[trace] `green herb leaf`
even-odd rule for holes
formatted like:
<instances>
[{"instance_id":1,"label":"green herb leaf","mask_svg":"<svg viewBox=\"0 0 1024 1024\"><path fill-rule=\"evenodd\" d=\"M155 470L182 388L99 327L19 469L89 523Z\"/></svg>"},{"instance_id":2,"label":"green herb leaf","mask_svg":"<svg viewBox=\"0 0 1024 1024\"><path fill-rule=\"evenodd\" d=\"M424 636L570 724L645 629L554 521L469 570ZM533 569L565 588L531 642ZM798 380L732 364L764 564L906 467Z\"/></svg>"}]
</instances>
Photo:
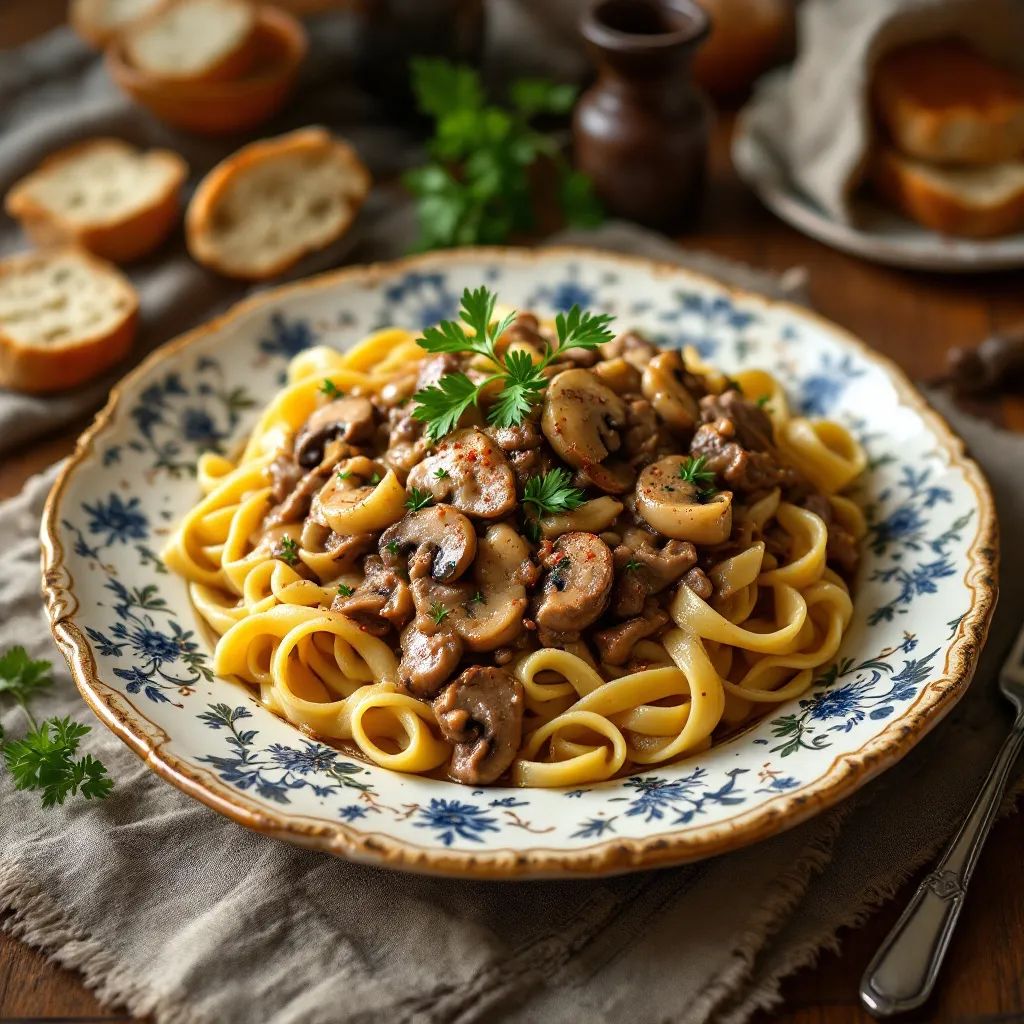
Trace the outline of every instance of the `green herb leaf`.
<instances>
[{"instance_id":1,"label":"green herb leaf","mask_svg":"<svg viewBox=\"0 0 1024 1024\"><path fill-rule=\"evenodd\" d=\"M591 350L612 340L613 334L609 326L614 319L608 314L592 314L582 311L578 305L573 305L568 314L558 313L555 323L558 342L554 355L558 355L566 350L576 348Z\"/></svg>"},{"instance_id":2,"label":"green herb leaf","mask_svg":"<svg viewBox=\"0 0 1024 1024\"><path fill-rule=\"evenodd\" d=\"M444 479L449 477L450 475L449 471L445 467L440 467L434 471L433 476L439 480Z\"/></svg>"},{"instance_id":3,"label":"green herb leaf","mask_svg":"<svg viewBox=\"0 0 1024 1024\"><path fill-rule=\"evenodd\" d=\"M433 503L433 495L428 491L422 491L414 487L409 490L410 497L405 503L406 507L413 511L419 510L429 506Z\"/></svg>"},{"instance_id":4,"label":"green herb leaf","mask_svg":"<svg viewBox=\"0 0 1024 1024\"><path fill-rule=\"evenodd\" d=\"M8 695L24 706L36 693L52 685L51 664L48 660L32 660L22 646L15 646L6 651L0 658L0 696Z\"/></svg>"},{"instance_id":5,"label":"green herb leaf","mask_svg":"<svg viewBox=\"0 0 1024 1024\"><path fill-rule=\"evenodd\" d=\"M334 399L341 396L344 393L329 378L325 378L320 385L319 391L330 399Z\"/></svg>"},{"instance_id":6,"label":"green herb leaf","mask_svg":"<svg viewBox=\"0 0 1024 1024\"><path fill-rule=\"evenodd\" d=\"M583 491L570 486L570 473L562 469L554 469L540 476L533 476L528 479L524 488L522 501L523 505L532 505L538 517L572 511L580 507L586 499Z\"/></svg>"},{"instance_id":7,"label":"green herb leaf","mask_svg":"<svg viewBox=\"0 0 1024 1024\"><path fill-rule=\"evenodd\" d=\"M384 545L385 549L393 556L398 554L399 546L398 542L394 540L388 542Z\"/></svg>"},{"instance_id":8,"label":"green herb leaf","mask_svg":"<svg viewBox=\"0 0 1024 1024\"><path fill-rule=\"evenodd\" d=\"M469 604L483 604L485 600L484 596L481 591L478 590L470 599Z\"/></svg>"},{"instance_id":9,"label":"green herb leaf","mask_svg":"<svg viewBox=\"0 0 1024 1024\"><path fill-rule=\"evenodd\" d=\"M348 479L351 475L351 471L347 469L342 470L337 470L336 475L339 480L344 480Z\"/></svg>"},{"instance_id":10,"label":"green herb leaf","mask_svg":"<svg viewBox=\"0 0 1024 1024\"><path fill-rule=\"evenodd\" d=\"M450 613L440 602L433 602L430 607L429 611L429 615L435 624L439 625L447 618Z\"/></svg>"},{"instance_id":11,"label":"green herb leaf","mask_svg":"<svg viewBox=\"0 0 1024 1024\"><path fill-rule=\"evenodd\" d=\"M500 427L508 427L521 424L528 415L532 406L539 401L541 393L548 381L541 371L541 364L535 364L527 352L520 350L514 350L506 353L503 364L505 368L504 386L488 412L488 421Z\"/></svg>"},{"instance_id":12,"label":"green herb leaf","mask_svg":"<svg viewBox=\"0 0 1024 1024\"><path fill-rule=\"evenodd\" d=\"M436 442L455 429L466 410L477 402L481 385L474 384L464 373L445 374L436 384L417 392L413 397L417 404L412 411L413 418L426 423L426 432L429 440Z\"/></svg>"},{"instance_id":13,"label":"green herb leaf","mask_svg":"<svg viewBox=\"0 0 1024 1024\"><path fill-rule=\"evenodd\" d=\"M351 596L354 592L355 589L343 583L339 583L337 589L338 595L345 597Z\"/></svg>"},{"instance_id":14,"label":"green herb leaf","mask_svg":"<svg viewBox=\"0 0 1024 1024\"><path fill-rule=\"evenodd\" d=\"M605 220L605 210L594 190L591 180L580 171L566 169L559 182L559 197L566 221L569 225L577 227L595 227Z\"/></svg>"},{"instance_id":15,"label":"green herb leaf","mask_svg":"<svg viewBox=\"0 0 1024 1024\"><path fill-rule=\"evenodd\" d=\"M632 557L626 562L624 567L626 571L636 571L642 568L642 563L635 558Z\"/></svg>"},{"instance_id":16,"label":"green herb leaf","mask_svg":"<svg viewBox=\"0 0 1024 1024\"><path fill-rule=\"evenodd\" d=\"M16 788L41 790L43 807L62 804L68 796L79 792L87 799L103 799L114 787L104 765L90 755L75 759L80 739L90 731L89 727L65 718L45 720L21 739L5 742L3 749L4 761L14 780Z\"/></svg>"},{"instance_id":17,"label":"green herb leaf","mask_svg":"<svg viewBox=\"0 0 1024 1024\"><path fill-rule=\"evenodd\" d=\"M541 78L528 77L519 79L513 82L510 89L510 99L513 106L527 120L539 114L566 114L571 110L579 90L574 85L557 83Z\"/></svg>"},{"instance_id":18,"label":"green herb leaf","mask_svg":"<svg viewBox=\"0 0 1024 1024\"><path fill-rule=\"evenodd\" d=\"M455 65L443 59L433 58L416 58L410 63L412 84L420 112L439 118L456 111L479 109L483 102L483 92L478 73L473 68L463 65Z\"/></svg>"},{"instance_id":19,"label":"green herb leaf","mask_svg":"<svg viewBox=\"0 0 1024 1024\"><path fill-rule=\"evenodd\" d=\"M715 480L715 474L712 470L705 468L707 460L705 456L687 458L680 467L679 474L680 479L695 485L708 484L713 484Z\"/></svg>"},{"instance_id":20,"label":"green herb leaf","mask_svg":"<svg viewBox=\"0 0 1024 1024\"><path fill-rule=\"evenodd\" d=\"M763 408L769 403L771 399L771 395L765 394L757 398L755 403L758 407Z\"/></svg>"},{"instance_id":21,"label":"green herb leaf","mask_svg":"<svg viewBox=\"0 0 1024 1024\"><path fill-rule=\"evenodd\" d=\"M273 552L274 557L282 561L291 566L295 565L299 559L298 545L295 539L289 536L282 536L278 542Z\"/></svg>"}]
</instances>

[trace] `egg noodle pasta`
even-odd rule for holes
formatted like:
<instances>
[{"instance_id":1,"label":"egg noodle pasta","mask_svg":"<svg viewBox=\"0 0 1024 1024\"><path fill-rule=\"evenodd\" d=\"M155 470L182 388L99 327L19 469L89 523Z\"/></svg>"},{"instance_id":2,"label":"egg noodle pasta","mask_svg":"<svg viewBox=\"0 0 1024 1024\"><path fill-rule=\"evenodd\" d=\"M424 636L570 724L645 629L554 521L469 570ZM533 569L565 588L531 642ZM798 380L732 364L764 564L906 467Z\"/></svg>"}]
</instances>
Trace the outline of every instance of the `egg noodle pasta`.
<instances>
[{"instance_id":1,"label":"egg noodle pasta","mask_svg":"<svg viewBox=\"0 0 1024 1024\"><path fill-rule=\"evenodd\" d=\"M612 339L601 318L542 322L528 313L476 322L464 296L463 325L441 324L438 343L401 328L380 329L342 353L321 345L292 358L284 385L263 410L236 459L205 453L197 463L198 500L179 522L161 557L187 583L194 609L216 638L213 669L252 688L266 708L307 732L397 772L440 773L474 786L504 779L519 787L579 787L704 751L773 705L797 698L812 685L816 670L834 658L853 614L849 586L866 526L862 509L844 493L866 466L864 451L843 425L792 415L779 381L762 369L745 368L730 378L692 352L661 351L632 331ZM518 406L501 411L513 362L539 374ZM459 387L469 396L442 427L431 425L432 406L459 399Z\"/></svg>"}]
</instances>

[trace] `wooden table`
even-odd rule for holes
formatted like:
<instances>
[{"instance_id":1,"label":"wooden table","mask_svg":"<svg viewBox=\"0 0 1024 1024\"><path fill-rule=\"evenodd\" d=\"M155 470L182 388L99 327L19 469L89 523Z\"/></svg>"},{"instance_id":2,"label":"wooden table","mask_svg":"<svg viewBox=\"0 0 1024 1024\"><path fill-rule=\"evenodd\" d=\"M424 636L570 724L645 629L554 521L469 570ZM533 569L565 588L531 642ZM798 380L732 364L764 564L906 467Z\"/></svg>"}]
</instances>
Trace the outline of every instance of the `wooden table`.
<instances>
[{"instance_id":1,"label":"wooden table","mask_svg":"<svg viewBox=\"0 0 1024 1024\"><path fill-rule=\"evenodd\" d=\"M1024 320L1024 289L1020 272L973 277L926 275L875 267L833 251L796 233L765 211L736 178L727 158L728 118L716 128L708 201L699 227L680 241L777 272L798 265L807 269L812 300L817 309L895 359L915 378L932 378L942 366L945 352L954 345L974 345L996 328ZM967 1024L1003 1024L1024 1019L1024 899L1020 887L1021 852L1024 848L1024 816L1017 814L997 825L986 849L933 1005L912 1019ZM865 965L909 895L915 881L858 929L843 933L841 952L823 954L818 965L799 972L783 985L784 1006L779 1012L761 1015L757 1024L863 1024L871 1019L857 1005L856 988ZM7 1017L131 1019L100 1007L75 973L48 964L40 954L0 934L0 1021ZM0 498L16 493L25 478L70 451L80 425L39 442L0 465ZM1009 427L1024 430L1024 400L991 402L977 410ZM38 12L45 6L53 10L61 0L4 0L0 27L15 25L11 7L33 8L38 26L47 24Z\"/></svg>"}]
</instances>

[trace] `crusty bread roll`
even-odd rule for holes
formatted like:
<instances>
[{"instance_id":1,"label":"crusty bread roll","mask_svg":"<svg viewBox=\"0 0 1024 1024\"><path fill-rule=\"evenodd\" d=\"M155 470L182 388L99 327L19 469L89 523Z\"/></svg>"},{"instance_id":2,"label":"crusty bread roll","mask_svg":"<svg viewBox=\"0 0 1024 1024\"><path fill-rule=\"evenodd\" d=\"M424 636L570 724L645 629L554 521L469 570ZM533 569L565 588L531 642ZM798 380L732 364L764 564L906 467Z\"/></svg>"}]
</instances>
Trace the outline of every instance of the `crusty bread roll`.
<instances>
[{"instance_id":1,"label":"crusty bread roll","mask_svg":"<svg viewBox=\"0 0 1024 1024\"><path fill-rule=\"evenodd\" d=\"M155 78L196 82L226 81L240 77L248 71L256 52L256 11L246 0L177 0L168 6L163 6L128 30L124 38L125 51L132 64L142 72Z\"/></svg>"},{"instance_id":2,"label":"crusty bread roll","mask_svg":"<svg viewBox=\"0 0 1024 1024\"><path fill-rule=\"evenodd\" d=\"M188 169L180 156L168 150L140 151L119 139L103 138L82 142L55 153L9 191L4 201L7 212L21 223L29 237L41 246L77 243L93 253L116 262L127 262L146 254L162 242L177 221L180 210L180 190Z\"/></svg>"},{"instance_id":3,"label":"crusty bread roll","mask_svg":"<svg viewBox=\"0 0 1024 1024\"><path fill-rule=\"evenodd\" d=\"M65 390L93 378L122 359L132 345L137 327L138 299L135 290L115 267L79 250L70 248L56 251L22 253L0 261L0 386L33 394Z\"/></svg>"},{"instance_id":4,"label":"crusty bread roll","mask_svg":"<svg viewBox=\"0 0 1024 1024\"><path fill-rule=\"evenodd\" d=\"M186 236L190 252L197 261L228 276L246 279L266 279L282 272L304 255L327 246L346 232L372 184L369 173L351 147L320 128L307 128L245 146L211 170L198 187L186 212Z\"/></svg>"},{"instance_id":5,"label":"crusty bread roll","mask_svg":"<svg viewBox=\"0 0 1024 1024\"><path fill-rule=\"evenodd\" d=\"M76 32L89 43L98 48L104 47L119 33L138 20L152 13L169 0L71 0L69 8L69 19Z\"/></svg>"},{"instance_id":6,"label":"crusty bread roll","mask_svg":"<svg viewBox=\"0 0 1024 1024\"><path fill-rule=\"evenodd\" d=\"M948 39L914 44L886 54L874 70L873 93L876 112L897 149L910 156L941 163L978 165L1008 160L1024 155L1024 78L992 63L961 41Z\"/></svg>"},{"instance_id":7,"label":"crusty bread roll","mask_svg":"<svg viewBox=\"0 0 1024 1024\"><path fill-rule=\"evenodd\" d=\"M1024 160L1006 161L981 167L944 167L907 157L890 148L884 148L874 156L871 171L872 178L879 192L907 216L927 227L947 234L981 238L998 236L1024 229Z\"/></svg>"}]
</instances>

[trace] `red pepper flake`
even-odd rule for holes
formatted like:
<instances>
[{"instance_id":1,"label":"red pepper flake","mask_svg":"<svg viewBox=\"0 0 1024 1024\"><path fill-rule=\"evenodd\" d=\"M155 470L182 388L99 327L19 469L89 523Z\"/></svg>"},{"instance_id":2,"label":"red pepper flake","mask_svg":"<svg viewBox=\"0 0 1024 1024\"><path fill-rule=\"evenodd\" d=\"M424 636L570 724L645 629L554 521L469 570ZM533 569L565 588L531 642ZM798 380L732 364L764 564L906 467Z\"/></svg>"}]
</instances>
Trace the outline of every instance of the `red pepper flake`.
<instances>
[{"instance_id":1,"label":"red pepper flake","mask_svg":"<svg viewBox=\"0 0 1024 1024\"><path fill-rule=\"evenodd\" d=\"M593 560L595 558L595 554L592 550L588 550L585 557L587 561Z\"/></svg>"},{"instance_id":2,"label":"red pepper flake","mask_svg":"<svg viewBox=\"0 0 1024 1024\"><path fill-rule=\"evenodd\" d=\"M477 459L477 453L474 451L469 451L466 456L467 461L471 462L475 462Z\"/></svg>"}]
</instances>

